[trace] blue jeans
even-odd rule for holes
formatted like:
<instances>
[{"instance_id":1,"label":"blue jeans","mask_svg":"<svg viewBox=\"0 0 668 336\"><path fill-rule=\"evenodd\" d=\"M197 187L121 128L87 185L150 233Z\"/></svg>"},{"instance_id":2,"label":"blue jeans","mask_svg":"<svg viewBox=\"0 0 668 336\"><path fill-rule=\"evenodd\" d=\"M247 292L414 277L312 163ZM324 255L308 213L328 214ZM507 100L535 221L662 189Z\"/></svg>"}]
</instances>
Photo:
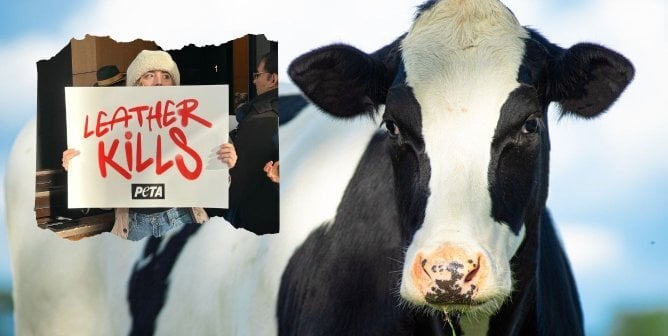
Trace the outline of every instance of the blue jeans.
<instances>
[{"instance_id":1,"label":"blue jeans","mask_svg":"<svg viewBox=\"0 0 668 336\"><path fill-rule=\"evenodd\" d=\"M150 214L146 214L135 212L130 209L129 218L129 225L128 240L136 241L148 236L160 237L171 230L182 225L195 222L192 216L189 208L172 208L162 212Z\"/></svg>"}]
</instances>

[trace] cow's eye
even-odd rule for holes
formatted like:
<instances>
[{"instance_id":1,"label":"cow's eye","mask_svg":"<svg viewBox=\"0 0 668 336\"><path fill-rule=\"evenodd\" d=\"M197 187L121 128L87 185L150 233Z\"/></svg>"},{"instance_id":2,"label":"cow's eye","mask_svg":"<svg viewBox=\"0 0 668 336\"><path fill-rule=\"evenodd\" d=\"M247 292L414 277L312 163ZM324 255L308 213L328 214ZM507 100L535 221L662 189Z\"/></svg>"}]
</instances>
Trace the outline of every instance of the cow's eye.
<instances>
[{"instance_id":1,"label":"cow's eye","mask_svg":"<svg viewBox=\"0 0 668 336\"><path fill-rule=\"evenodd\" d=\"M389 135L390 135L390 137L394 138L400 135L401 133L397 125L393 121L389 120L385 120L385 125Z\"/></svg>"},{"instance_id":2,"label":"cow's eye","mask_svg":"<svg viewBox=\"0 0 668 336\"><path fill-rule=\"evenodd\" d=\"M521 130L523 134L532 134L537 132L539 128L539 126L538 119L534 116L530 116L525 122Z\"/></svg>"}]
</instances>

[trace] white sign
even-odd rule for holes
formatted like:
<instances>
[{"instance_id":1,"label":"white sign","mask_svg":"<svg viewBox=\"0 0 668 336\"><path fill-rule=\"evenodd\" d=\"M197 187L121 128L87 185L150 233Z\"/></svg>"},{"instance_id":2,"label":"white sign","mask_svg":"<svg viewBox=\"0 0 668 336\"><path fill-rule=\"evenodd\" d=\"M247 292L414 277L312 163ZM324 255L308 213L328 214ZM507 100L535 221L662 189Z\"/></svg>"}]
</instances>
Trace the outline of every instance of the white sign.
<instances>
[{"instance_id":1,"label":"white sign","mask_svg":"<svg viewBox=\"0 0 668 336\"><path fill-rule=\"evenodd\" d=\"M164 207L199 207L228 208L228 167L216 157L217 148L228 140L228 85L208 85L202 86L129 87L66 87L67 146L81 152L70 161L68 169L68 208Z\"/></svg>"}]
</instances>

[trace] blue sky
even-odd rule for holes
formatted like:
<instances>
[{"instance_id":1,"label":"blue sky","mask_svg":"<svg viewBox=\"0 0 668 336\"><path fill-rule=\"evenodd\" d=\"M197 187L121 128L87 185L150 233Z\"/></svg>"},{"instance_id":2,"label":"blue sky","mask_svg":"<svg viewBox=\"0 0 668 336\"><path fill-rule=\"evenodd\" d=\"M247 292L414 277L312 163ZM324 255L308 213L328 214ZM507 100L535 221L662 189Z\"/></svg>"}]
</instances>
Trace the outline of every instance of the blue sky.
<instances>
[{"instance_id":1,"label":"blue sky","mask_svg":"<svg viewBox=\"0 0 668 336\"><path fill-rule=\"evenodd\" d=\"M551 125L552 147L552 167L549 205L574 267L585 312L587 327L592 335L604 334L619 308L668 309L668 261L668 210L668 116L665 106L667 68L665 64L667 45L666 6L663 0L642 0L631 2L619 0L556 1L507 0L506 4L523 24L536 28L554 42L566 46L582 41L601 43L624 54L634 62L637 72L635 81L607 114L594 121L553 118ZM4 79L0 86L0 173L3 177L0 186L4 198L4 173L12 140L25 122L35 115L36 83L35 62L53 56L73 38L83 38L84 34L109 35L121 42L136 38L153 39L166 49L179 48L187 44L219 44L248 33L264 33L271 39L279 41L280 70L283 78L289 60L312 48L335 42L346 42L371 52L407 30L418 1L297 1L233 1L191 0L187 8L162 1L101 0L84 2L78 1L13 1L3 4L0 14L0 77ZM0 206L0 284L9 284L10 277L3 202Z\"/></svg>"},{"instance_id":2,"label":"blue sky","mask_svg":"<svg viewBox=\"0 0 668 336\"><path fill-rule=\"evenodd\" d=\"M0 42L5 43L28 33L40 34L44 34L58 28L71 12L81 5L82 1L78 0L69 1L65 2L56 0L33 0L29 1L7 1L2 5L3 9L0 13Z\"/></svg>"}]
</instances>

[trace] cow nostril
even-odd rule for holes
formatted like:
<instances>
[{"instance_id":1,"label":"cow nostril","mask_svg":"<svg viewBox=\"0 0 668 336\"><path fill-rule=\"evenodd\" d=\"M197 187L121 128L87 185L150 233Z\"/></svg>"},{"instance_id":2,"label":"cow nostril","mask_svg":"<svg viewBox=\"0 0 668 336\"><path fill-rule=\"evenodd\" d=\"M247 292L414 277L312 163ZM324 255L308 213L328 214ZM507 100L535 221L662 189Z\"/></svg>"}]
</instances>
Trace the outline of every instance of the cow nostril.
<instances>
[{"instance_id":1,"label":"cow nostril","mask_svg":"<svg viewBox=\"0 0 668 336\"><path fill-rule=\"evenodd\" d=\"M478 272L480 268L480 264L479 259L476 265L475 263L474 266L475 268L468 273L464 280L465 282L466 283L467 283L473 280L473 279L476 275Z\"/></svg>"},{"instance_id":2,"label":"cow nostril","mask_svg":"<svg viewBox=\"0 0 668 336\"><path fill-rule=\"evenodd\" d=\"M422 269L425 274L426 274L429 279L431 279L431 275L429 273L426 269L425 267L427 262L426 258L425 260L424 258L421 263Z\"/></svg>"}]
</instances>

